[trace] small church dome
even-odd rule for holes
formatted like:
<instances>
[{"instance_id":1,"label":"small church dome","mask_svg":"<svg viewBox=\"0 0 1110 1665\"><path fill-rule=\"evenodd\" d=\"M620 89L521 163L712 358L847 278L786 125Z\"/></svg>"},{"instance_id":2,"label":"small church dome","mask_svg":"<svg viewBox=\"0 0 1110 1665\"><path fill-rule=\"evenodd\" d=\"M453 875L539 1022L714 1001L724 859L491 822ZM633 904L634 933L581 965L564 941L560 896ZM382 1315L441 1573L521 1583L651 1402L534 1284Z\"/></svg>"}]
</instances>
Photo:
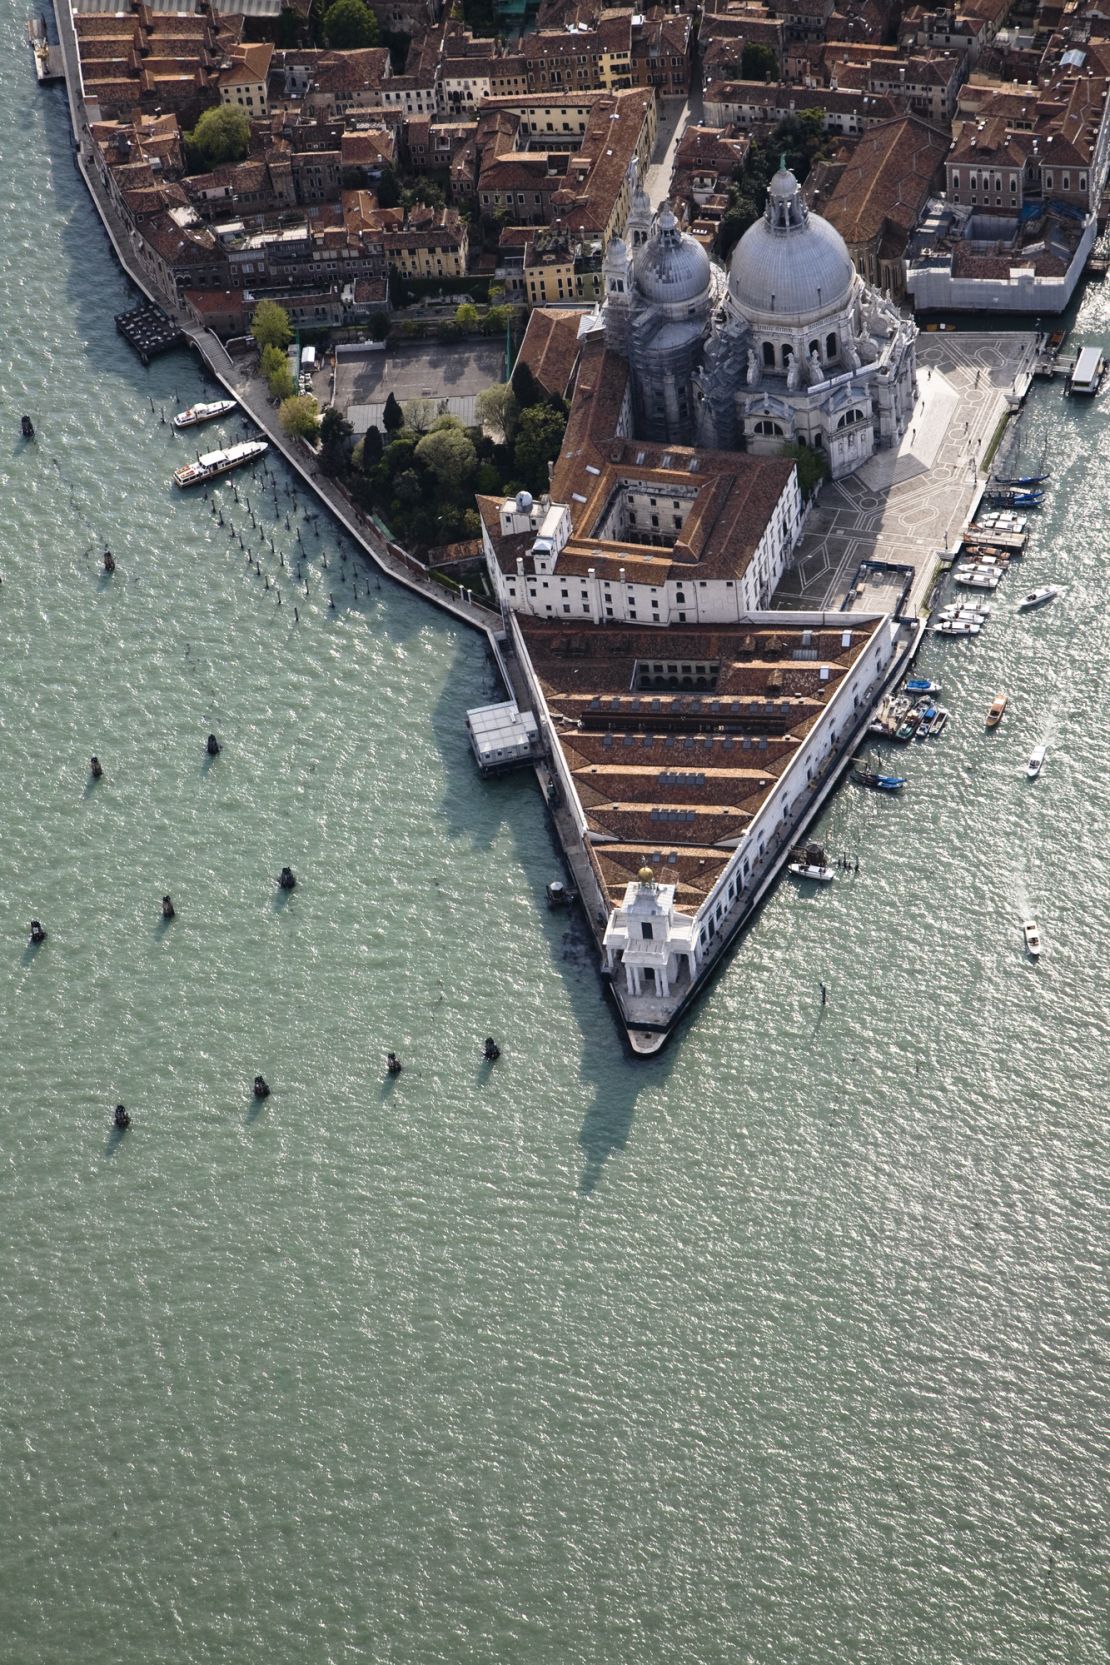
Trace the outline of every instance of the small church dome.
<instances>
[{"instance_id":1,"label":"small church dome","mask_svg":"<svg viewBox=\"0 0 1110 1665\"><path fill-rule=\"evenodd\" d=\"M842 237L828 221L806 209L796 177L784 167L771 180L765 214L740 239L730 261L729 288L734 304L742 315L816 320L847 305L855 277L852 260Z\"/></svg>"},{"instance_id":2,"label":"small church dome","mask_svg":"<svg viewBox=\"0 0 1110 1665\"><path fill-rule=\"evenodd\" d=\"M662 303L679 303L698 300L705 296L710 284L710 260L704 249L691 237L679 231L677 221L669 209L664 208L658 217L654 231L635 253L634 262L636 289L646 299Z\"/></svg>"}]
</instances>

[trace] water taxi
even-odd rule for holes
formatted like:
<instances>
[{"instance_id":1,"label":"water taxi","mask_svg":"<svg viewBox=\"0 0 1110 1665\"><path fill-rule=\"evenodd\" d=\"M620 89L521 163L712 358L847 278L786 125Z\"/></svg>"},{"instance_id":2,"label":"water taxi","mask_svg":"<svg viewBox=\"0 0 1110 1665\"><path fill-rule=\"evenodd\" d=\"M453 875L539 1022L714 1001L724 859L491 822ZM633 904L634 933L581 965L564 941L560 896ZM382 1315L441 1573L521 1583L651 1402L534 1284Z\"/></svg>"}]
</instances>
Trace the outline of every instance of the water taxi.
<instances>
[{"instance_id":1,"label":"water taxi","mask_svg":"<svg viewBox=\"0 0 1110 1665\"><path fill-rule=\"evenodd\" d=\"M1032 780L1038 779L1044 764L1048 747L1044 744L1039 744L1030 755L1026 765L1026 773L1028 778Z\"/></svg>"},{"instance_id":2,"label":"water taxi","mask_svg":"<svg viewBox=\"0 0 1110 1665\"><path fill-rule=\"evenodd\" d=\"M206 403L196 404L173 416L172 424L175 429L181 430L226 416L236 409L237 402L233 399L226 399Z\"/></svg>"},{"instance_id":3,"label":"water taxi","mask_svg":"<svg viewBox=\"0 0 1110 1665\"><path fill-rule=\"evenodd\" d=\"M1042 950L1040 935L1036 921L1031 919L1023 921L1022 928L1026 952L1034 960L1039 958Z\"/></svg>"},{"instance_id":4,"label":"water taxi","mask_svg":"<svg viewBox=\"0 0 1110 1665\"><path fill-rule=\"evenodd\" d=\"M268 450L268 443L263 441L244 441L225 449L211 452L197 457L196 461L175 470L173 476L174 483L180 488L198 485L245 465L254 462Z\"/></svg>"},{"instance_id":5,"label":"water taxi","mask_svg":"<svg viewBox=\"0 0 1110 1665\"><path fill-rule=\"evenodd\" d=\"M1003 692L997 695L991 705L986 718L986 727L990 729L997 727L1001 721L1008 704L1008 696Z\"/></svg>"}]
</instances>

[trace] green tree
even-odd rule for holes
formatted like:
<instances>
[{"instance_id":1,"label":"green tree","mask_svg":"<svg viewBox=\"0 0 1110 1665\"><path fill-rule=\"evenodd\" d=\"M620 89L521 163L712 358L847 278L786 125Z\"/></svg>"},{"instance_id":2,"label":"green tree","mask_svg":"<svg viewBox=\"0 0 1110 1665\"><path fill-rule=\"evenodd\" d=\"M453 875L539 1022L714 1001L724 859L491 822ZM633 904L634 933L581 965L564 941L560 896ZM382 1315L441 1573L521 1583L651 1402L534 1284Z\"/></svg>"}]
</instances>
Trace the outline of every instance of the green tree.
<instances>
[{"instance_id":1,"label":"green tree","mask_svg":"<svg viewBox=\"0 0 1110 1665\"><path fill-rule=\"evenodd\" d=\"M382 420L385 428L390 434L397 434L405 425L405 417L400 405L394 393L390 391L384 407Z\"/></svg>"},{"instance_id":2,"label":"green tree","mask_svg":"<svg viewBox=\"0 0 1110 1665\"><path fill-rule=\"evenodd\" d=\"M268 381L276 374L288 368L286 355L276 344L268 343L262 347L260 356L259 367L261 375Z\"/></svg>"},{"instance_id":3,"label":"green tree","mask_svg":"<svg viewBox=\"0 0 1110 1665\"><path fill-rule=\"evenodd\" d=\"M267 385L271 397L280 403L297 393L297 383L287 364L284 364L267 379Z\"/></svg>"},{"instance_id":4,"label":"green tree","mask_svg":"<svg viewBox=\"0 0 1110 1665\"><path fill-rule=\"evenodd\" d=\"M424 436L417 445L415 455L418 461L432 473L440 487L453 494L457 494L470 482L475 469L477 460L474 446L463 430L457 427L443 427Z\"/></svg>"},{"instance_id":5,"label":"green tree","mask_svg":"<svg viewBox=\"0 0 1110 1665\"><path fill-rule=\"evenodd\" d=\"M777 77L779 69L777 57L772 48L764 44L756 42L749 42L743 47L740 68L742 78L746 80L766 81Z\"/></svg>"},{"instance_id":6,"label":"green tree","mask_svg":"<svg viewBox=\"0 0 1110 1665\"><path fill-rule=\"evenodd\" d=\"M278 304L268 299L258 303L252 316L250 332L260 349L272 346L283 349L288 346L292 338L292 329L288 313Z\"/></svg>"},{"instance_id":7,"label":"green tree","mask_svg":"<svg viewBox=\"0 0 1110 1665\"><path fill-rule=\"evenodd\" d=\"M459 304L456 309L454 321L461 331L467 332L476 330L479 323L479 316L477 308L472 302L467 301Z\"/></svg>"},{"instance_id":8,"label":"green tree","mask_svg":"<svg viewBox=\"0 0 1110 1665\"><path fill-rule=\"evenodd\" d=\"M496 336L502 334L511 322L512 314L512 308L505 305L500 306L491 306L481 321L481 331L483 335Z\"/></svg>"},{"instance_id":9,"label":"green tree","mask_svg":"<svg viewBox=\"0 0 1110 1665\"><path fill-rule=\"evenodd\" d=\"M422 434L428 431L436 417L436 409L432 399L418 398L406 402L404 409L404 422L409 431L415 434Z\"/></svg>"},{"instance_id":10,"label":"green tree","mask_svg":"<svg viewBox=\"0 0 1110 1665\"><path fill-rule=\"evenodd\" d=\"M323 28L325 41L328 47L338 50L350 50L372 47L378 44L378 25L375 17L363 0L335 0L323 14Z\"/></svg>"},{"instance_id":11,"label":"green tree","mask_svg":"<svg viewBox=\"0 0 1110 1665\"><path fill-rule=\"evenodd\" d=\"M364 473L368 475L375 469L381 460L383 452L383 441L380 429L375 425L371 425L366 432L362 445L361 465Z\"/></svg>"},{"instance_id":12,"label":"green tree","mask_svg":"<svg viewBox=\"0 0 1110 1665\"><path fill-rule=\"evenodd\" d=\"M512 373L511 385L518 405L522 410L541 402L545 396L537 383L527 363L520 359Z\"/></svg>"},{"instance_id":13,"label":"green tree","mask_svg":"<svg viewBox=\"0 0 1110 1665\"><path fill-rule=\"evenodd\" d=\"M794 461L797 467L799 487L804 499L809 497L816 488L828 476L828 466L826 456L810 447L791 443L782 446L782 455Z\"/></svg>"},{"instance_id":14,"label":"green tree","mask_svg":"<svg viewBox=\"0 0 1110 1665\"><path fill-rule=\"evenodd\" d=\"M508 384L494 384L477 395L475 402L475 413L481 427L502 443L513 438L519 418L519 407L512 386Z\"/></svg>"},{"instance_id":15,"label":"green tree","mask_svg":"<svg viewBox=\"0 0 1110 1665\"><path fill-rule=\"evenodd\" d=\"M401 191L395 174L391 168L387 167L382 169L380 177L377 182L376 191L378 203L381 208L391 208L399 205L401 198Z\"/></svg>"},{"instance_id":16,"label":"green tree","mask_svg":"<svg viewBox=\"0 0 1110 1665\"><path fill-rule=\"evenodd\" d=\"M549 482L547 464L557 458L566 424L566 414L548 402L529 407L522 412L514 441L513 454L515 470L528 482L529 488L535 492L546 491Z\"/></svg>"},{"instance_id":17,"label":"green tree","mask_svg":"<svg viewBox=\"0 0 1110 1665\"><path fill-rule=\"evenodd\" d=\"M315 439L320 429L319 407L315 398L310 395L295 395L284 399L279 410L279 419L283 429L289 436Z\"/></svg>"},{"instance_id":18,"label":"green tree","mask_svg":"<svg viewBox=\"0 0 1110 1665\"><path fill-rule=\"evenodd\" d=\"M203 112L194 129L185 136L187 156L191 172L205 172L221 164L242 161L248 153L250 141L250 119L243 109L222 105Z\"/></svg>"},{"instance_id":19,"label":"green tree","mask_svg":"<svg viewBox=\"0 0 1110 1665\"><path fill-rule=\"evenodd\" d=\"M320 423L321 453L321 467L324 473L332 477L340 476L347 471L351 458L352 425L344 414L336 407L330 405L323 411Z\"/></svg>"}]
</instances>

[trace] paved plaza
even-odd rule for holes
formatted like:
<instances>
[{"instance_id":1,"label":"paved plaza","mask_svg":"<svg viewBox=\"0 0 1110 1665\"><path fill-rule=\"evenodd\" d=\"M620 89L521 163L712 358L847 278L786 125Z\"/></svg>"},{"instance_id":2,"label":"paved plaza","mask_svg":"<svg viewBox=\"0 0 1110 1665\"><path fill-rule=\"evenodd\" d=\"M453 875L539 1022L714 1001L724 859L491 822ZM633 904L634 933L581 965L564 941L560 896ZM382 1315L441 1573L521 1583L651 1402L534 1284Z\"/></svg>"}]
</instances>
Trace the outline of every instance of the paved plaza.
<instances>
[{"instance_id":1,"label":"paved plaza","mask_svg":"<svg viewBox=\"0 0 1110 1665\"><path fill-rule=\"evenodd\" d=\"M371 425L381 426L382 413L390 390L403 406L411 400L428 399L438 406L445 401L448 412L469 426L475 422L474 400L479 392L505 380L505 350L503 337L475 342L418 344L390 348L382 352L368 351L364 356L338 358L336 369L335 404L346 413L357 435L364 434Z\"/></svg>"},{"instance_id":2,"label":"paved plaza","mask_svg":"<svg viewBox=\"0 0 1110 1665\"><path fill-rule=\"evenodd\" d=\"M938 556L955 548L983 482L978 470L1003 415L1027 389L1035 351L1034 334L922 333L917 341L918 400L910 426L899 450L878 453L852 477L824 485L792 564L775 595L773 605L788 608L840 608L860 561L871 560L914 566L918 573L912 600L921 600Z\"/></svg>"}]
</instances>

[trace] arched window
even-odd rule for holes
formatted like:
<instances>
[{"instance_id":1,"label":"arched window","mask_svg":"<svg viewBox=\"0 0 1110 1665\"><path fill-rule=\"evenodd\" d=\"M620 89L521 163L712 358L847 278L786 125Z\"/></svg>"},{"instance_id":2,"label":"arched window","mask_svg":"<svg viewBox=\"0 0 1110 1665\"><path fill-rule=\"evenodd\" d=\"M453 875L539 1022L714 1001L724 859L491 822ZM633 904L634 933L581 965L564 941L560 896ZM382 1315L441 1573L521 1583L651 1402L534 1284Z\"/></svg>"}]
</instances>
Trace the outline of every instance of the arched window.
<instances>
[{"instance_id":1,"label":"arched window","mask_svg":"<svg viewBox=\"0 0 1110 1665\"><path fill-rule=\"evenodd\" d=\"M788 344L783 344L781 351L781 362L784 369L788 368L794 357L794 351L792 345Z\"/></svg>"},{"instance_id":2,"label":"arched window","mask_svg":"<svg viewBox=\"0 0 1110 1665\"><path fill-rule=\"evenodd\" d=\"M837 426L838 430L853 426L860 422L864 419L864 412L860 409L854 408L846 412L838 419Z\"/></svg>"},{"instance_id":3,"label":"arched window","mask_svg":"<svg viewBox=\"0 0 1110 1665\"><path fill-rule=\"evenodd\" d=\"M820 356L819 342L814 340L809 343L807 350L809 354L816 354Z\"/></svg>"},{"instance_id":4,"label":"arched window","mask_svg":"<svg viewBox=\"0 0 1110 1665\"><path fill-rule=\"evenodd\" d=\"M784 430L780 424L770 419L760 419L755 422L753 432L758 435L782 437Z\"/></svg>"},{"instance_id":5,"label":"arched window","mask_svg":"<svg viewBox=\"0 0 1110 1665\"><path fill-rule=\"evenodd\" d=\"M765 341L762 346L762 354L764 367L773 369L775 365L775 348L773 343L769 341Z\"/></svg>"},{"instance_id":6,"label":"arched window","mask_svg":"<svg viewBox=\"0 0 1110 1665\"><path fill-rule=\"evenodd\" d=\"M824 447L823 436L819 431L813 437L813 448L817 450L822 450Z\"/></svg>"},{"instance_id":7,"label":"arched window","mask_svg":"<svg viewBox=\"0 0 1110 1665\"><path fill-rule=\"evenodd\" d=\"M837 337L834 331L828 335L826 341L826 355L827 359L832 360L837 356L838 348Z\"/></svg>"}]
</instances>

